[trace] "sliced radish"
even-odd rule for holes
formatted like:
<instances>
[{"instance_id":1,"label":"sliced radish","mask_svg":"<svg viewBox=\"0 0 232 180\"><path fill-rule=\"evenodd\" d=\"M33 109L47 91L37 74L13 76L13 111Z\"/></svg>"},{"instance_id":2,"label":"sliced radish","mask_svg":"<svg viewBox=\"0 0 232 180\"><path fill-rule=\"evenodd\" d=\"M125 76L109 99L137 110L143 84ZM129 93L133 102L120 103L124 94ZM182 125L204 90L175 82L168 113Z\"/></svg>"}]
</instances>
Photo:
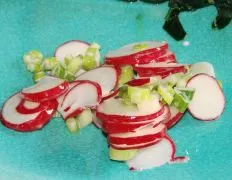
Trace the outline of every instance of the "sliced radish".
<instances>
[{"instance_id":1,"label":"sliced radish","mask_svg":"<svg viewBox=\"0 0 232 180\"><path fill-rule=\"evenodd\" d=\"M61 102L60 112L62 115L64 119L77 115L83 111L86 107L92 107L97 106L100 102L102 97L101 90L100 86L97 83L89 81L79 81L78 83L67 92L64 98L62 104Z\"/></svg>"},{"instance_id":2,"label":"sliced radish","mask_svg":"<svg viewBox=\"0 0 232 180\"><path fill-rule=\"evenodd\" d=\"M207 62L200 62L193 64L191 67L190 71L193 77L194 76L197 74L199 74L204 73L209 75L210 76L215 77L215 73L214 70L213 65Z\"/></svg>"},{"instance_id":3,"label":"sliced radish","mask_svg":"<svg viewBox=\"0 0 232 180\"><path fill-rule=\"evenodd\" d=\"M169 63L176 63L176 58L174 53L168 50L167 50L165 54L161 56L160 56L153 60L148 63L158 63L162 62Z\"/></svg>"},{"instance_id":4,"label":"sliced radish","mask_svg":"<svg viewBox=\"0 0 232 180\"><path fill-rule=\"evenodd\" d=\"M136 64L144 64L148 63L155 58L156 58L163 55L165 53L168 48L168 44L165 42L147 41L148 42L143 42L130 44L122 47L120 49L108 52L105 57L105 63L108 64L118 65L129 64L133 65ZM137 44L147 44L148 48L144 50L138 52L132 49Z\"/></svg>"},{"instance_id":5,"label":"sliced radish","mask_svg":"<svg viewBox=\"0 0 232 180\"><path fill-rule=\"evenodd\" d=\"M115 90L111 92L110 93L109 95L102 98L102 101L104 101L114 97L118 95L119 91L118 89L116 90Z\"/></svg>"},{"instance_id":6,"label":"sliced radish","mask_svg":"<svg viewBox=\"0 0 232 180\"><path fill-rule=\"evenodd\" d=\"M96 68L87 72L82 74L75 79L78 80L89 80L97 83L101 86L102 92L103 97L108 96L112 90L113 90L117 87L120 74L120 68L117 68L113 66L102 66L97 68Z\"/></svg>"},{"instance_id":7,"label":"sliced radish","mask_svg":"<svg viewBox=\"0 0 232 180\"><path fill-rule=\"evenodd\" d=\"M116 99L112 98L106 101L105 101L99 105L96 112L96 116L103 121L109 121L114 122L112 121L119 122L129 122L144 121L153 119L161 115L164 111L163 105L161 105L158 98L153 98L153 105L148 107L145 111L141 111L135 106L124 105L121 99Z\"/></svg>"},{"instance_id":8,"label":"sliced radish","mask_svg":"<svg viewBox=\"0 0 232 180\"><path fill-rule=\"evenodd\" d=\"M147 84L150 83L150 78L142 78L138 79L134 79L128 82L127 81L127 85L132 86L142 86Z\"/></svg>"},{"instance_id":9,"label":"sliced radish","mask_svg":"<svg viewBox=\"0 0 232 180\"><path fill-rule=\"evenodd\" d=\"M155 64L154 63L150 64L136 65L134 68L136 72L137 72L140 77L146 77L157 76L161 76L163 78L167 77L169 75L182 72L185 73L187 72L186 66L190 66L188 65L179 64L173 63L157 63Z\"/></svg>"},{"instance_id":10,"label":"sliced radish","mask_svg":"<svg viewBox=\"0 0 232 180\"><path fill-rule=\"evenodd\" d=\"M154 141L155 139L164 137L166 133L166 126L162 124L159 125L155 127L151 124L149 125L148 125L143 128L141 128L137 130L135 130L135 132L122 133L114 134L109 134L108 136L108 140L110 144L123 144L132 145L144 143Z\"/></svg>"},{"instance_id":11,"label":"sliced radish","mask_svg":"<svg viewBox=\"0 0 232 180\"><path fill-rule=\"evenodd\" d=\"M140 149L151 146L158 143L162 138L158 139L160 138L156 138L155 140L149 142L137 144L132 145L122 144L113 144L113 143L109 145L115 149L122 150L136 149Z\"/></svg>"},{"instance_id":12,"label":"sliced radish","mask_svg":"<svg viewBox=\"0 0 232 180\"><path fill-rule=\"evenodd\" d=\"M183 115L183 113L179 112L179 111L176 107L172 106L169 106L170 112L170 118L169 118L162 122L167 126L168 129L172 127L179 122Z\"/></svg>"},{"instance_id":13,"label":"sliced radish","mask_svg":"<svg viewBox=\"0 0 232 180\"><path fill-rule=\"evenodd\" d=\"M31 101L40 102L57 98L63 94L68 90L68 82L60 79L48 76L47 76L42 79L36 84L28 88L23 89L21 93L21 97L24 99Z\"/></svg>"},{"instance_id":14,"label":"sliced radish","mask_svg":"<svg viewBox=\"0 0 232 180\"><path fill-rule=\"evenodd\" d=\"M52 118L54 113L56 112L57 106L58 105L56 100L48 101L50 102L49 106L45 109L36 113L30 114L23 114L16 112L16 108L21 101L21 98L19 92L8 99L3 106L2 113L2 123L7 127L15 130L24 132L29 131L33 131L39 129L40 129Z\"/></svg>"},{"instance_id":15,"label":"sliced radish","mask_svg":"<svg viewBox=\"0 0 232 180\"><path fill-rule=\"evenodd\" d=\"M189 105L188 108L193 117L200 120L207 121L214 120L220 117L220 116L223 112L225 105L225 98L222 90L216 79L206 74L197 74L188 81L187 86L187 87L195 89L195 93L192 100Z\"/></svg>"},{"instance_id":16,"label":"sliced radish","mask_svg":"<svg viewBox=\"0 0 232 180\"><path fill-rule=\"evenodd\" d=\"M61 45L55 50L55 54L54 56L59 60L63 62L65 57L67 56L71 56L75 57L79 55L80 55L84 56L86 52L90 45L89 43L83 41L77 40L70 40L72 41L68 41ZM97 55L97 59L96 57L97 63L97 67L100 63L100 54L98 51Z\"/></svg>"},{"instance_id":17,"label":"sliced radish","mask_svg":"<svg viewBox=\"0 0 232 180\"><path fill-rule=\"evenodd\" d=\"M16 109L18 113L25 114L31 114L36 113L45 109L50 105L50 101L37 102L33 102L22 99L21 99L20 103L17 105Z\"/></svg>"},{"instance_id":18,"label":"sliced radish","mask_svg":"<svg viewBox=\"0 0 232 180\"><path fill-rule=\"evenodd\" d=\"M153 123L154 122L153 118L152 120L149 120L140 122L124 123L119 122L103 121L101 119L102 124L102 128L104 132L109 133L121 133L132 132L139 128L141 128L145 126Z\"/></svg>"},{"instance_id":19,"label":"sliced radish","mask_svg":"<svg viewBox=\"0 0 232 180\"><path fill-rule=\"evenodd\" d=\"M139 171L146 169L152 169L150 168L161 166L169 162L173 159L173 154L175 154L175 150L171 142L166 138L164 138L156 144L152 146L141 149L140 149L138 154L132 159L126 162L130 169L131 169Z\"/></svg>"}]
</instances>

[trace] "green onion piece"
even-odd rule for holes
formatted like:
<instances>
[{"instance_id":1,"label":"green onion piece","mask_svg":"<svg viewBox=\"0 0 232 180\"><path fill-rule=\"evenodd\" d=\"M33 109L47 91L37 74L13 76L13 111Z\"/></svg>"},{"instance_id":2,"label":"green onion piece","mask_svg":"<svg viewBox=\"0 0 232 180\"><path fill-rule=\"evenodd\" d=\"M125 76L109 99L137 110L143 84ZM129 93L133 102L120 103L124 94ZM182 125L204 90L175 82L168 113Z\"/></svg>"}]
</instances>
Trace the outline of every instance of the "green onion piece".
<instances>
[{"instance_id":1,"label":"green onion piece","mask_svg":"<svg viewBox=\"0 0 232 180\"><path fill-rule=\"evenodd\" d=\"M27 64L27 70L33 73L40 72L41 71L41 67L40 63L29 63L31 64Z\"/></svg>"},{"instance_id":2,"label":"green onion piece","mask_svg":"<svg viewBox=\"0 0 232 180\"><path fill-rule=\"evenodd\" d=\"M138 87L134 87L128 86L128 95L130 99L131 102L137 104L141 103L148 100L151 100L152 96L151 97L151 92L148 88Z\"/></svg>"},{"instance_id":3,"label":"green onion piece","mask_svg":"<svg viewBox=\"0 0 232 180\"><path fill-rule=\"evenodd\" d=\"M53 69L52 68L51 74L52 76L62 79L64 79L66 74L65 72L66 72L65 68L61 63L57 63Z\"/></svg>"},{"instance_id":4,"label":"green onion piece","mask_svg":"<svg viewBox=\"0 0 232 180\"><path fill-rule=\"evenodd\" d=\"M74 57L65 57L65 63L67 71L68 71L73 74L75 74L80 70L82 66L83 56L78 56Z\"/></svg>"},{"instance_id":5,"label":"green onion piece","mask_svg":"<svg viewBox=\"0 0 232 180\"><path fill-rule=\"evenodd\" d=\"M34 82L38 82L40 80L44 77L46 76L44 75L46 75L44 71L41 71L33 74L33 78Z\"/></svg>"},{"instance_id":6,"label":"green onion piece","mask_svg":"<svg viewBox=\"0 0 232 180\"><path fill-rule=\"evenodd\" d=\"M122 99L122 102L126 105L132 105L132 101L131 103L130 98L128 94L128 86L123 86L119 88L119 92L118 97Z\"/></svg>"},{"instance_id":7,"label":"green onion piece","mask_svg":"<svg viewBox=\"0 0 232 180\"><path fill-rule=\"evenodd\" d=\"M144 50L148 48L148 45L144 43L140 43L142 44L136 44L131 48L135 51L140 51Z\"/></svg>"},{"instance_id":8,"label":"green onion piece","mask_svg":"<svg viewBox=\"0 0 232 180\"><path fill-rule=\"evenodd\" d=\"M90 109L85 109L87 110L84 110L81 114L77 116L77 120L78 126L80 129L88 125L92 122L93 118L93 117L92 113Z\"/></svg>"},{"instance_id":9,"label":"green onion piece","mask_svg":"<svg viewBox=\"0 0 232 180\"><path fill-rule=\"evenodd\" d=\"M36 50L33 50L27 53L23 56L24 63L27 65L33 63L33 64L37 63L41 63L43 59L43 54L40 52Z\"/></svg>"},{"instance_id":10,"label":"green onion piece","mask_svg":"<svg viewBox=\"0 0 232 180\"><path fill-rule=\"evenodd\" d=\"M100 46L98 44L94 43L87 49L87 50L83 59L82 69L83 67L83 69L88 71L89 70L93 69L97 66L96 57L97 59L96 55L97 57L97 52L99 52Z\"/></svg>"},{"instance_id":11,"label":"green onion piece","mask_svg":"<svg viewBox=\"0 0 232 180\"><path fill-rule=\"evenodd\" d=\"M109 155L111 160L120 161L126 161L132 159L136 154L137 156L138 151L137 149L125 150L121 150L115 149L111 147L109 149Z\"/></svg>"},{"instance_id":12,"label":"green onion piece","mask_svg":"<svg viewBox=\"0 0 232 180\"><path fill-rule=\"evenodd\" d=\"M65 123L66 123L67 128L68 126L69 131L73 133L78 131L79 130L77 120L74 118L68 118Z\"/></svg>"},{"instance_id":13,"label":"green onion piece","mask_svg":"<svg viewBox=\"0 0 232 180\"><path fill-rule=\"evenodd\" d=\"M163 101L165 101L169 106L172 102L174 97L175 92L173 88L171 87L173 86L167 85L159 85L157 89L158 94L162 97Z\"/></svg>"},{"instance_id":14,"label":"green onion piece","mask_svg":"<svg viewBox=\"0 0 232 180\"><path fill-rule=\"evenodd\" d=\"M66 81L71 82L75 80L76 79L75 75L65 70L65 73L63 79L68 80Z\"/></svg>"},{"instance_id":15,"label":"green onion piece","mask_svg":"<svg viewBox=\"0 0 232 180\"><path fill-rule=\"evenodd\" d=\"M173 102L172 102L175 107L182 113L184 113L192 99L195 91L194 89L186 88L176 88L174 89L175 93L174 98Z\"/></svg>"},{"instance_id":16,"label":"green onion piece","mask_svg":"<svg viewBox=\"0 0 232 180\"><path fill-rule=\"evenodd\" d=\"M44 60L42 63L42 67L45 71L49 71L53 69L56 65L57 64L59 63L57 59L54 57L50 57L45 59Z\"/></svg>"},{"instance_id":17,"label":"green onion piece","mask_svg":"<svg viewBox=\"0 0 232 180\"><path fill-rule=\"evenodd\" d=\"M162 83L172 85L170 86L174 86L179 82L177 81L181 81L180 80L184 75L184 73L177 73L170 75L163 79L162 82Z\"/></svg>"},{"instance_id":18,"label":"green onion piece","mask_svg":"<svg viewBox=\"0 0 232 180\"><path fill-rule=\"evenodd\" d=\"M126 66L122 66L121 69L121 74L119 80L119 86L121 86L127 82L133 79L134 76L133 67L129 65L124 65Z\"/></svg>"}]
</instances>

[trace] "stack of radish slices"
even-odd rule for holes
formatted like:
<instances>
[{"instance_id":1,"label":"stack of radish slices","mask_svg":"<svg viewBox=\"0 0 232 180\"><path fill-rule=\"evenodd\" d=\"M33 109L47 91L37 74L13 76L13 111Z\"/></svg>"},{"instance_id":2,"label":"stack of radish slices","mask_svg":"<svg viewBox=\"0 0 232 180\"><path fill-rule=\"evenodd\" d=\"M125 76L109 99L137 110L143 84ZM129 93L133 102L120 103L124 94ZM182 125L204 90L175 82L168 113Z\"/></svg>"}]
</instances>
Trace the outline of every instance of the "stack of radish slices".
<instances>
[{"instance_id":1,"label":"stack of radish slices","mask_svg":"<svg viewBox=\"0 0 232 180\"><path fill-rule=\"evenodd\" d=\"M94 68L87 68L88 71L79 73L72 82L50 76L46 76L30 87L22 90L8 99L3 106L2 111L1 122L7 127L19 131L30 131L41 129L53 116L57 110L66 122L70 131L75 132L77 127L81 128L92 122L107 134L109 145L109 155L112 160L121 161L126 161L130 169L137 170L149 169L155 167L160 166L166 163L181 162L185 162L188 157L175 157L176 150L174 142L167 134L167 130L177 124L183 116L186 111L190 111L194 118L204 121L210 121L219 118L224 109L225 103L225 99L220 82L216 80L213 66L207 62L201 62L193 64L181 64L177 63L174 53L168 49L167 42L145 41L124 46L116 50L108 52L105 56L105 64ZM85 54L89 44L82 41L69 41L57 48L55 55L61 62L68 56L72 55L74 61L76 55ZM99 60L100 54L94 48L89 50L93 51L97 57L92 57L93 53L89 53L85 60L86 66L95 59L99 65ZM79 65L79 63L72 62L72 69L76 69L75 65Z\"/></svg>"},{"instance_id":2,"label":"stack of radish slices","mask_svg":"<svg viewBox=\"0 0 232 180\"><path fill-rule=\"evenodd\" d=\"M68 84L66 81L51 77L47 77L42 79L39 83L28 88L23 89L21 92L15 94L8 99L3 106L2 111L2 123L7 127L15 130L24 132L29 131L33 131L39 129L41 129L44 125L48 123L53 116L57 109L58 105L56 98L57 98L63 94L68 90Z\"/></svg>"}]
</instances>

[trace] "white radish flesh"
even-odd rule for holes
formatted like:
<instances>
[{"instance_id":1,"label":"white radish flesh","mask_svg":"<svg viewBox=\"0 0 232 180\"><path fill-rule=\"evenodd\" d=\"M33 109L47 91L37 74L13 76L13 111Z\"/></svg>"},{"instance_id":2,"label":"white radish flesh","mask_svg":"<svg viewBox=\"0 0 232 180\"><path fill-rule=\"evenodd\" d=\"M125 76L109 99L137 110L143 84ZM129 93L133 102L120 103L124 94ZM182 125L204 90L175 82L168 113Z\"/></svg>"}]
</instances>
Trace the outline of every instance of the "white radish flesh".
<instances>
[{"instance_id":1,"label":"white radish flesh","mask_svg":"<svg viewBox=\"0 0 232 180\"><path fill-rule=\"evenodd\" d=\"M138 129L133 132L124 133L112 134L108 135L111 137L126 138L135 137L149 135L154 135L160 132L164 132L165 130L165 125L161 124L155 127L152 126L154 125L149 124L151 125L146 125L145 127L141 128Z\"/></svg>"},{"instance_id":2,"label":"white radish flesh","mask_svg":"<svg viewBox=\"0 0 232 180\"><path fill-rule=\"evenodd\" d=\"M196 118L200 120L204 120L207 121L217 119L222 113L224 109L225 103L225 98L221 88L218 83L216 79L215 79L211 76L204 74L198 74L190 79L186 86L189 88L193 88L195 89L195 93L192 100L189 105L188 108L191 114Z\"/></svg>"},{"instance_id":3,"label":"white radish flesh","mask_svg":"<svg viewBox=\"0 0 232 180\"><path fill-rule=\"evenodd\" d=\"M106 55L107 58L113 58L118 57L125 56L133 54L137 53L136 52L133 48L136 44L145 44L149 47L145 50L152 49L160 50L158 49L161 47L167 45L167 43L165 42L148 41L147 41L143 42L135 43L124 46L119 49L113 51L109 51Z\"/></svg>"},{"instance_id":4,"label":"white radish flesh","mask_svg":"<svg viewBox=\"0 0 232 180\"><path fill-rule=\"evenodd\" d=\"M90 45L89 43L83 41L77 40L73 40L66 42L58 47L55 52L55 57L63 63L66 56L70 56L75 57L80 55L84 56L86 52ZM101 64L100 63L100 54L101 53L97 52L97 58L96 56L97 65Z\"/></svg>"},{"instance_id":5,"label":"white radish flesh","mask_svg":"<svg viewBox=\"0 0 232 180\"><path fill-rule=\"evenodd\" d=\"M107 115L111 115L128 116L144 116L152 114L158 111L162 108L161 104L159 102L158 98L153 98L152 101L153 101L152 106L147 106L147 109L142 111L138 111L140 110L135 106L131 105L132 106L126 105L119 99L116 99L112 98L110 99L105 101L99 105L97 111L103 113ZM150 101L148 104L151 105ZM133 123L133 120L132 121Z\"/></svg>"},{"instance_id":6,"label":"white radish flesh","mask_svg":"<svg viewBox=\"0 0 232 180\"><path fill-rule=\"evenodd\" d=\"M101 99L101 90L99 85L95 83L88 81L80 81L80 83L75 86L68 91L64 98L60 108L59 107L60 112L65 119L69 117L74 111L79 110L81 110L77 112L82 112L80 111L87 107L93 107L99 104L99 103Z\"/></svg>"},{"instance_id":7,"label":"white radish flesh","mask_svg":"<svg viewBox=\"0 0 232 180\"><path fill-rule=\"evenodd\" d=\"M110 92L117 86L119 75L120 75L115 67L111 66L104 66L94 69L82 74L75 79L78 80L89 80L97 83L101 86L102 92L103 97L109 95Z\"/></svg>"},{"instance_id":8,"label":"white radish flesh","mask_svg":"<svg viewBox=\"0 0 232 180\"><path fill-rule=\"evenodd\" d=\"M214 70L213 65L207 62L200 62L193 64L191 67L190 72L192 76L196 76L194 75L204 73L209 75L210 76L215 77L215 73Z\"/></svg>"},{"instance_id":9,"label":"white radish flesh","mask_svg":"<svg viewBox=\"0 0 232 180\"><path fill-rule=\"evenodd\" d=\"M21 98L19 94L15 94L17 95L14 95L6 101L6 102L3 107L2 112L3 117L5 117L9 123L17 124L21 124L29 120L34 119L39 115L39 112L31 114L22 114L18 113L15 109L16 105L20 104Z\"/></svg>"},{"instance_id":10,"label":"white radish flesh","mask_svg":"<svg viewBox=\"0 0 232 180\"><path fill-rule=\"evenodd\" d=\"M16 111L16 108L21 101L22 100L19 93L17 93L8 99L5 103L2 110L2 122L6 127L19 131L27 132L28 131L33 131L39 129L40 129L51 119L57 108L57 104L56 100L50 101L48 106L44 109L35 113L29 114L22 114Z\"/></svg>"},{"instance_id":11,"label":"white radish flesh","mask_svg":"<svg viewBox=\"0 0 232 180\"><path fill-rule=\"evenodd\" d=\"M172 145L168 139L164 138L161 141L156 144L152 146L141 149L140 149L138 154L132 159L128 161L127 162L127 166L128 164L129 168L140 171L140 170L149 169L163 165L171 161L172 159L173 152L174 150Z\"/></svg>"},{"instance_id":12,"label":"white radish flesh","mask_svg":"<svg viewBox=\"0 0 232 180\"><path fill-rule=\"evenodd\" d=\"M65 81L64 80L48 76L46 76L37 83L31 87L25 88L22 90L21 95L23 98L24 99L32 101L36 101L39 102L47 100L54 99L62 95L68 88L68 83Z\"/></svg>"}]
</instances>

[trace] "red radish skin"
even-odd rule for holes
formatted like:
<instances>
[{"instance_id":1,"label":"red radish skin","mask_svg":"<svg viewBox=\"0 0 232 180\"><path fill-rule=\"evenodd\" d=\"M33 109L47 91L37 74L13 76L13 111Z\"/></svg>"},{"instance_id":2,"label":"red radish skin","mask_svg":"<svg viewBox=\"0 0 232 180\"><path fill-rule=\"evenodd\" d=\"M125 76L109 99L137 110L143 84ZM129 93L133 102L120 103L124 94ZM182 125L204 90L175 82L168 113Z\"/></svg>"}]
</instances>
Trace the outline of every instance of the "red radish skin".
<instances>
[{"instance_id":1,"label":"red radish skin","mask_svg":"<svg viewBox=\"0 0 232 180\"><path fill-rule=\"evenodd\" d=\"M40 112L35 113L35 117L33 119L29 119L24 122L17 123L13 123L8 121L9 117L10 116L14 113L21 115L19 116L23 116L27 117L29 115L24 115L19 113L15 110L10 110L13 112L11 114L5 114L5 108L16 108L17 104L12 105L14 106L7 107L7 100L3 106L2 112L2 116L1 120L2 124L6 126L6 127L17 131L24 132L34 131L40 129L46 125L53 116L53 115L56 111L58 104L56 100L51 100L49 105L47 108ZM9 100L15 96L19 96L19 94L16 94L9 98Z\"/></svg>"},{"instance_id":2,"label":"red radish skin","mask_svg":"<svg viewBox=\"0 0 232 180\"><path fill-rule=\"evenodd\" d=\"M150 83L150 78L142 78L138 79L134 79L126 83L127 85L135 87L138 86L142 86L147 84Z\"/></svg>"},{"instance_id":3,"label":"red radish skin","mask_svg":"<svg viewBox=\"0 0 232 180\"><path fill-rule=\"evenodd\" d=\"M106 121L102 121L102 128L104 132L109 133L121 133L132 132L137 129L141 127L143 127L149 124L153 123L153 120L152 120L148 122L147 121L143 123L119 123L121 122L115 123L114 121L114 123Z\"/></svg>"},{"instance_id":4,"label":"red radish skin","mask_svg":"<svg viewBox=\"0 0 232 180\"><path fill-rule=\"evenodd\" d=\"M183 157L175 157L176 148L174 143L170 137L166 136L165 137L161 139L158 143L153 146L148 147L144 149L140 149L140 151L135 157L128 161L127 162L129 168L135 170L140 171L145 169L149 169L163 165L167 163L171 163L176 162L174 163L180 162L185 158Z\"/></svg>"},{"instance_id":5,"label":"red radish skin","mask_svg":"<svg viewBox=\"0 0 232 180\"><path fill-rule=\"evenodd\" d=\"M171 138L171 136L170 138L167 134L164 138L168 140L171 144L172 146L172 148L173 152L172 150L171 161L168 163L183 163L187 162L189 158L185 156L180 156L176 157L176 146L174 142Z\"/></svg>"},{"instance_id":6,"label":"red radish skin","mask_svg":"<svg viewBox=\"0 0 232 180\"><path fill-rule=\"evenodd\" d=\"M184 114L184 113L179 112L177 108L173 106L171 106L169 107L170 117L164 121L163 122L167 127L169 129L175 125L180 121Z\"/></svg>"},{"instance_id":7,"label":"red radish skin","mask_svg":"<svg viewBox=\"0 0 232 180\"><path fill-rule=\"evenodd\" d=\"M59 110L65 120L71 117L73 117L80 114L86 107L93 108L93 107L98 105L101 101L102 97L101 87L96 83L91 81L85 80L74 81L76 82L74 83L78 83L72 87L65 95L61 104L59 108ZM85 88L94 88L94 90L96 94L96 98L94 104L87 104L89 103L86 99L89 95L89 92L85 91L86 92L82 92L83 90L79 89L81 90L82 94L77 94L76 93L75 97L71 98L72 93L78 88L81 88L81 86L85 86L88 85L90 86ZM85 105L78 107L78 106L74 108L76 102L80 101L80 98L85 98L86 103ZM67 102L70 100L71 100L71 102ZM87 93L85 94L82 93Z\"/></svg>"},{"instance_id":8,"label":"red radish skin","mask_svg":"<svg viewBox=\"0 0 232 180\"><path fill-rule=\"evenodd\" d=\"M133 132L141 128L141 129L148 125L152 124L154 128L155 127L158 126L161 122L167 118L169 118L170 114L169 115L169 110L165 105L163 114L162 114L158 117L154 119L145 121L137 122L129 122L127 123L119 121L118 122L112 121L114 122L108 121L102 121L102 129L107 133L120 133Z\"/></svg>"},{"instance_id":9,"label":"red radish skin","mask_svg":"<svg viewBox=\"0 0 232 180\"><path fill-rule=\"evenodd\" d=\"M176 58L174 53L170 51L168 51L162 56L158 57L156 61L157 63L160 62L173 63L177 63Z\"/></svg>"},{"instance_id":10,"label":"red radish skin","mask_svg":"<svg viewBox=\"0 0 232 180\"><path fill-rule=\"evenodd\" d=\"M100 66L92 70L86 72L77 77L76 80L87 80L92 81L97 83L101 86L102 92L102 97L109 96L110 92L116 90L118 86L119 79L121 72L121 71L120 67L112 66ZM110 76L113 74L113 77Z\"/></svg>"},{"instance_id":11,"label":"red radish skin","mask_svg":"<svg viewBox=\"0 0 232 180\"><path fill-rule=\"evenodd\" d=\"M57 78L48 77L44 77L47 79L51 79L47 81L50 81L57 80L57 85L54 87L50 88L40 91L36 92L38 91L33 92L34 89L35 91L39 83L28 88L22 90L21 95L22 98L29 101L38 102L47 101L53 99L55 99L62 95L68 90L69 84L67 81L57 79ZM41 86L43 86L43 82L41 82ZM46 79L44 84L45 85L46 83Z\"/></svg>"},{"instance_id":12,"label":"red radish skin","mask_svg":"<svg viewBox=\"0 0 232 180\"><path fill-rule=\"evenodd\" d=\"M183 65L171 63L170 64L166 64L166 67L165 65L161 67L158 66L160 65L153 66L145 65L147 66L142 65L138 65L134 67L135 71L137 72L140 77L145 77L158 76L162 76L160 77L164 78L172 74L179 73L185 73L187 72L186 65Z\"/></svg>"},{"instance_id":13,"label":"red radish skin","mask_svg":"<svg viewBox=\"0 0 232 180\"><path fill-rule=\"evenodd\" d=\"M18 105L17 104L16 110L18 113L25 114L31 114L36 113L45 109L49 106L50 102L51 101L44 101L39 103L35 102L31 102L27 101L23 99L22 99ZM39 104L36 107L30 108L26 106L26 103L30 102L29 103L34 103Z\"/></svg>"},{"instance_id":14,"label":"red radish skin","mask_svg":"<svg viewBox=\"0 0 232 180\"><path fill-rule=\"evenodd\" d=\"M156 138L158 139L156 139L153 141L146 143L139 144L133 145L123 145L111 144L109 145L115 149L122 150L138 149L140 149L148 147L156 144L159 143L162 138L160 139Z\"/></svg>"},{"instance_id":15,"label":"red radish skin","mask_svg":"<svg viewBox=\"0 0 232 180\"><path fill-rule=\"evenodd\" d=\"M119 89L118 89L114 91L113 91L107 96L103 97L101 102L102 102L109 99L114 97L118 95L119 91Z\"/></svg>"},{"instance_id":16,"label":"red radish skin","mask_svg":"<svg viewBox=\"0 0 232 180\"><path fill-rule=\"evenodd\" d=\"M191 88L195 88L195 93L192 100L189 105L188 109L191 115L195 118L199 120L206 121L210 121L218 119L223 112L225 107L225 97L223 92L217 80L213 77L209 75L205 74L198 74L194 76L187 82L187 87Z\"/></svg>"},{"instance_id":17,"label":"red radish skin","mask_svg":"<svg viewBox=\"0 0 232 180\"><path fill-rule=\"evenodd\" d=\"M99 105L96 111L96 116L103 121L118 122L139 122L143 121L150 120L154 119L158 117L162 114L163 114L164 110L164 109L163 105L160 105L160 108L158 110L151 114L142 115L140 116L132 116L122 115L110 114L106 114L100 111Z\"/></svg>"},{"instance_id":18,"label":"red radish skin","mask_svg":"<svg viewBox=\"0 0 232 180\"><path fill-rule=\"evenodd\" d=\"M148 142L155 141L155 139L164 137L166 134L166 126L162 124L158 125L159 126L154 127L151 125L149 125L145 127L134 132L125 133L113 134L109 134L108 136L108 140L109 144L123 144L132 145L144 143Z\"/></svg>"},{"instance_id":19,"label":"red radish skin","mask_svg":"<svg viewBox=\"0 0 232 180\"><path fill-rule=\"evenodd\" d=\"M161 56L165 53L168 48L168 44L166 43L160 43L159 47L156 47L152 48L137 52L132 52L132 55L129 51L129 54L125 55L119 55L119 53L117 53L117 56L110 56L108 55L109 53L105 56L105 62L106 64L119 65L123 65L128 64L132 65L139 64L146 64L150 62L151 60ZM123 47L120 49L127 47L132 45L128 45Z\"/></svg>"}]
</instances>

